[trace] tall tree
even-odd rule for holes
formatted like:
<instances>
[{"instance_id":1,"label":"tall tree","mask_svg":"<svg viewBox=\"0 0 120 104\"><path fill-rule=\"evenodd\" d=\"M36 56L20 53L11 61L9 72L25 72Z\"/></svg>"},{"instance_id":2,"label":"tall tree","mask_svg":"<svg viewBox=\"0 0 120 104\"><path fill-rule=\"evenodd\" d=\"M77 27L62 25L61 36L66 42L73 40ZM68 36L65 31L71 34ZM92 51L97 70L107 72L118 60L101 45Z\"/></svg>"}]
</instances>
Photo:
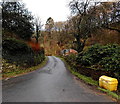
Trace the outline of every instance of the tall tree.
<instances>
[{"instance_id":1,"label":"tall tree","mask_svg":"<svg viewBox=\"0 0 120 104\"><path fill-rule=\"evenodd\" d=\"M36 35L35 36L37 44L41 33L42 26L43 26L41 21L39 17L35 17L35 23L34 21L35 27L36 32L35 30L36 34L35 32Z\"/></svg>"},{"instance_id":2,"label":"tall tree","mask_svg":"<svg viewBox=\"0 0 120 104\"><path fill-rule=\"evenodd\" d=\"M51 34L51 32L54 26L54 20L50 17L49 17L46 22L45 26L47 33L48 31L50 36Z\"/></svg>"},{"instance_id":3,"label":"tall tree","mask_svg":"<svg viewBox=\"0 0 120 104\"><path fill-rule=\"evenodd\" d=\"M27 40L32 36L34 27L33 26L32 21L33 17L29 11L27 10L22 2L2 2L2 23L3 31L4 31L8 30L7 31L15 33L17 35L21 38Z\"/></svg>"},{"instance_id":4,"label":"tall tree","mask_svg":"<svg viewBox=\"0 0 120 104\"><path fill-rule=\"evenodd\" d=\"M118 23L119 25L120 23L120 1L118 2L114 2L110 3L112 2L107 2L101 3L100 8L102 9L101 14L103 18L102 19L103 23L102 21L103 24L102 25L103 28L111 29L109 30L114 30L120 33L120 29L113 26L112 24Z\"/></svg>"},{"instance_id":5,"label":"tall tree","mask_svg":"<svg viewBox=\"0 0 120 104\"><path fill-rule=\"evenodd\" d=\"M56 39L58 44L60 47L64 46L68 46L69 44L69 47L66 48L72 48L70 47L72 45L70 44L72 40L73 42L74 38L73 36L69 34L68 28L68 24L66 20L65 22L55 22L54 25L54 37L57 37L57 39Z\"/></svg>"},{"instance_id":6,"label":"tall tree","mask_svg":"<svg viewBox=\"0 0 120 104\"><path fill-rule=\"evenodd\" d=\"M73 17L69 19L69 20L71 35L72 33L75 38L75 42L73 43L76 43L77 47L77 51L80 52L82 51L85 45L85 43L88 37L90 37L91 32L93 31L94 25L91 24L94 23L90 20L92 20L91 17L92 19L91 15L94 10L95 9L90 9L93 11L89 12L89 10L93 5L90 0L84 0L86 1L80 0L75 0L71 1L69 5L72 13L73 14L75 15ZM98 3L94 3L95 6Z\"/></svg>"}]
</instances>

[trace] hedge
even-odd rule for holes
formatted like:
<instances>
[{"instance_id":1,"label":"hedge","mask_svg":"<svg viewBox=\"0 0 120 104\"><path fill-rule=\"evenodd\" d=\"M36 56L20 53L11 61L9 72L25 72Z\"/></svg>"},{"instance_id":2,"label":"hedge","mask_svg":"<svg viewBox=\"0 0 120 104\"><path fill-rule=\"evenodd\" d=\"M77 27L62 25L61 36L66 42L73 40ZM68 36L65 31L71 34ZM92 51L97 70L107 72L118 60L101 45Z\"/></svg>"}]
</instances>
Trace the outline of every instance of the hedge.
<instances>
[{"instance_id":1,"label":"hedge","mask_svg":"<svg viewBox=\"0 0 120 104\"><path fill-rule=\"evenodd\" d=\"M37 53L33 51L31 47L27 45L24 41L18 40L12 38L8 38L8 39L3 40L2 45L3 50L2 55L4 60L5 59L10 63L14 63L14 64L26 67L28 67L36 65L40 63L44 60L45 56L44 55L44 49L42 49L38 52Z\"/></svg>"},{"instance_id":2,"label":"hedge","mask_svg":"<svg viewBox=\"0 0 120 104\"><path fill-rule=\"evenodd\" d=\"M82 65L83 66L89 66L94 67L94 65L96 69L96 66L99 70L99 68L106 71L112 71L114 72L120 70L120 46L116 44L109 44L105 46L104 46L97 44L95 45L91 46L93 47L88 48L88 50L78 54L77 59L77 63Z\"/></svg>"},{"instance_id":3,"label":"hedge","mask_svg":"<svg viewBox=\"0 0 120 104\"><path fill-rule=\"evenodd\" d=\"M95 45L94 45L90 47L86 50L80 53L76 56L75 55L71 55L64 57L66 61L70 64L71 67L75 67L72 69L74 69L80 73L89 77L91 77L96 80L98 80L101 75L108 75L108 76L117 78L119 81L120 84L120 46L116 44L109 44L104 46L97 44Z\"/></svg>"}]
</instances>

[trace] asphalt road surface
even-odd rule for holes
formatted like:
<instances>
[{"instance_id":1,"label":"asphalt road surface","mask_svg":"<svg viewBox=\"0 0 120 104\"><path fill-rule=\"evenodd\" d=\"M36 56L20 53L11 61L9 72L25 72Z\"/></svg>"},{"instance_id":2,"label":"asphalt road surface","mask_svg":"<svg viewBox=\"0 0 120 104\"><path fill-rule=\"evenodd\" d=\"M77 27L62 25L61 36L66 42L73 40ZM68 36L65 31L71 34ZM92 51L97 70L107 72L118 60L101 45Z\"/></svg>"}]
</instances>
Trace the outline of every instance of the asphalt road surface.
<instances>
[{"instance_id":1,"label":"asphalt road surface","mask_svg":"<svg viewBox=\"0 0 120 104\"><path fill-rule=\"evenodd\" d=\"M91 89L87 85L82 82L81 82L67 70L64 64L59 58L52 56L48 56L49 59L47 65L41 69L38 69L38 70L25 75L14 78L9 79L5 81L3 81L3 90L2 88L3 94L3 102L113 102L114 100L110 97L104 94Z\"/></svg>"}]
</instances>

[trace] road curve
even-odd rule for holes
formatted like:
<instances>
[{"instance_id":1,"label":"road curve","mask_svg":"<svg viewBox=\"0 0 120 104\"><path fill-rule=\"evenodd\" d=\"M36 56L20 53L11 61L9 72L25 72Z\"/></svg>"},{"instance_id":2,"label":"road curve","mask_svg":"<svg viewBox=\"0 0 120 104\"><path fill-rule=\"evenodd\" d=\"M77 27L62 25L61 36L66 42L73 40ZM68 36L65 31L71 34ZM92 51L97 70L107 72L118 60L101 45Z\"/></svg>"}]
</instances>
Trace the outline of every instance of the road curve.
<instances>
[{"instance_id":1,"label":"road curve","mask_svg":"<svg viewBox=\"0 0 120 104\"><path fill-rule=\"evenodd\" d=\"M63 62L58 58L54 56L48 56L49 59L47 65L41 69L39 69L26 75L21 76L14 78L12 78L6 81L3 81L3 87L2 91L3 95L3 102L113 102L113 100L111 98L104 94L94 91L88 87L83 83L76 79L76 77L71 74L66 68Z\"/></svg>"}]
</instances>

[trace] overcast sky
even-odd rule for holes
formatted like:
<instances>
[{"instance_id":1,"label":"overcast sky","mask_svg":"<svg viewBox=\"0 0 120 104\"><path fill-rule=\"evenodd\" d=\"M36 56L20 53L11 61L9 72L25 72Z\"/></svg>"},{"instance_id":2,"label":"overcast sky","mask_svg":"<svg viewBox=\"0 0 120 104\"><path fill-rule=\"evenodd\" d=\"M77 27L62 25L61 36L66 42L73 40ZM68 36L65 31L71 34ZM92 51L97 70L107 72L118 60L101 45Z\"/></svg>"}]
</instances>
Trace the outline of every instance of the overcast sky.
<instances>
[{"instance_id":1,"label":"overcast sky","mask_svg":"<svg viewBox=\"0 0 120 104\"><path fill-rule=\"evenodd\" d=\"M46 20L50 17L52 17L55 22L58 21L66 21L68 16L70 16L70 10L68 6L68 5L71 0L19 0L26 4L26 9L27 7L29 11L33 13L32 14L40 17L42 21L43 24L45 24ZM112 1L110 0L92 0L95 1ZM13 1L15 0L11 0L9 1ZM111 0L114 1L116 0Z\"/></svg>"},{"instance_id":2,"label":"overcast sky","mask_svg":"<svg viewBox=\"0 0 120 104\"><path fill-rule=\"evenodd\" d=\"M26 8L27 7L29 11L31 11L33 15L35 15L39 16L44 24L45 24L46 20L50 17L52 17L55 22L58 21L64 21L68 19L66 18L70 15L70 11L68 5L70 0L21 0L26 4Z\"/></svg>"}]
</instances>

